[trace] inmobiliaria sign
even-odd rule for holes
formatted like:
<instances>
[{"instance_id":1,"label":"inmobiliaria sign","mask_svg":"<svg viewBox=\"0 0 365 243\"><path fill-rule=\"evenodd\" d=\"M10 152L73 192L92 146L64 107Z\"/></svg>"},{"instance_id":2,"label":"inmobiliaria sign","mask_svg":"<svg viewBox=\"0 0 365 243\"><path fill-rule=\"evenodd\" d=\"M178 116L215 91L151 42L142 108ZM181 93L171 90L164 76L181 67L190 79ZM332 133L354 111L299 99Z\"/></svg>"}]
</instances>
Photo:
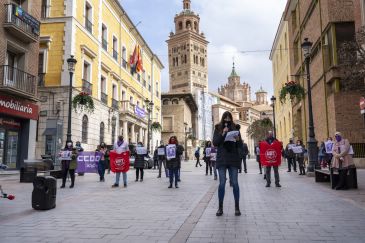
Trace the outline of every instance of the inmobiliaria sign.
<instances>
[{"instance_id":1,"label":"inmobiliaria sign","mask_svg":"<svg viewBox=\"0 0 365 243\"><path fill-rule=\"evenodd\" d=\"M30 102L28 102L16 99L11 97L5 96L0 96L0 113L8 114L9 115L23 118L27 119L38 120L38 107L37 105Z\"/></svg>"}]
</instances>

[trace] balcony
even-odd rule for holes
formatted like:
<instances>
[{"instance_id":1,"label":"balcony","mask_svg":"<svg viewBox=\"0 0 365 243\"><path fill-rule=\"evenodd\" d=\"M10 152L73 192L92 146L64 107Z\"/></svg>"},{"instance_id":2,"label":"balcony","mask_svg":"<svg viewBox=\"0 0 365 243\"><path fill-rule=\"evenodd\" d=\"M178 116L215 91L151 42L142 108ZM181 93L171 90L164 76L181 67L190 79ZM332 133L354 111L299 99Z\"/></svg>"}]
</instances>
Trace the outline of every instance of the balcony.
<instances>
[{"instance_id":1,"label":"balcony","mask_svg":"<svg viewBox=\"0 0 365 243\"><path fill-rule=\"evenodd\" d=\"M92 95L92 84L88 81L84 79L82 81L82 91L89 94L90 95Z\"/></svg>"},{"instance_id":2,"label":"balcony","mask_svg":"<svg viewBox=\"0 0 365 243\"><path fill-rule=\"evenodd\" d=\"M122 59L122 64L123 68L127 70L127 62L123 57Z\"/></svg>"},{"instance_id":3,"label":"balcony","mask_svg":"<svg viewBox=\"0 0 365 243\"><path fill-rule=\"evenodd\" d=\"M112 98L112 108L116 110L119 110L119 101L116 100Z\"/></svg>"},{"instance_id":4,"label":"balcony","mask_svg":"<svg viewBox=\"0 0 365 243\"><path fill-rule=\"evenodd\" d=\"M39 73L38 76L38 86L43 87L45 86L45 73Z\"/></svg>"},{"instance_id":5,"label":"balcony","mask_svg":"<svg viewBox=\"0 0 365 243\"><path fill-rule=\"evenodd\" d=\"M36 99L37 91L37 81L36 77L19 69L5 65L0 66L0 92L6 92L14 94L30 99Z\"/></svg>"},{"instance_id":6,"label":"balcony","mask_svg":"<svg viewBox=\"0 0 365 243\"><path fill-rule=\"evenodd\" d=\"M126 101L121 101L121 112L124 113L129 113L134 114L135 110L134 112L134 105L131 104L129 100L124 100Z\"/></svg>"},{"instance_id":7,"label":"balcony","mask_svg":"<svg viewBox=\"0 0 365 243\"><path fill-rule=\"evenodd\" d=\"M92 32L92 23L89 19L85 18L85 27L91 34Z\"/></svg>"},{"instance_id":8,"label":"balcony","mask_svg":"<svg viewBox=\"0 0 365 243\"><path fill-rule=\"evenodd\" d=\"M108 45L107 40L103 39L102 40L102 48L106 51L107 51L107 47Z\"/></svg>"},{"instance_id":9,"label":"balcony","mask_svg":"<svg viewBox=\"0 0 365 243\"><path fill-rule=\"evenodd\" d=\"M102 92L101 95L101 102L106 105L108 104L108 95Z\"/></svg>"},{"instance_id":10,"label":"balcony","mask_svg":"<svg viewBox=\"0 0 365 243\"><path fill-rule=\"evenodd\" d=\"M113 49L113 57L117 62L118 58L118 52L117 51Z\"/></svg>"},{"instance_id":11,"label":"balcony","mask_svg":"<svg viewBox=\"0 0 365 243\"><path fill-rule=\"evenodd\" d=\"M39 38L40 30L40 22L32 16L19 7L14 4L5 4L5 17L4 28L8 30L9 32L20 40L24 41L26 43L37 42Z\"/></svg>"}]
</instances>

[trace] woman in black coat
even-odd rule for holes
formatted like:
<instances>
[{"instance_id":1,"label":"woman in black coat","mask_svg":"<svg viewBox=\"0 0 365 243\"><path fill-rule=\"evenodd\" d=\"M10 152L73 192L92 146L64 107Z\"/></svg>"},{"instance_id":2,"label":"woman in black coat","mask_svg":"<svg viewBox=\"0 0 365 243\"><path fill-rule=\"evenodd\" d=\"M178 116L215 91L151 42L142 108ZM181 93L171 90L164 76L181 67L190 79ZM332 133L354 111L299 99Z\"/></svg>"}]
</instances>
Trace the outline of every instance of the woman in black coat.
<instances>
[{"instance_id":1,"label":"woman in black coat","mask_svg":"<svg viewBox=\"0 0 365 243\"><path fill-rule=\"evenodd\" d=\"M178 141L176 136L172 136L169 141L169 143L166 147L166 156L167 160L166 162L166 166L169 170L170 184L168 188L172 188L174 177L175 175L175 188L179 188L178 186L179 174L178 174L181 167L181 157L183 153L184 149L184 147L178 144ZM169 145L176 145L176 149L175 151L174 158L169 159L170 156Z\"/></svg>"},{"instance_id":2,"label":"woman in black coat","mask_svg":"<svg viewBox=\"0 0 365 243\"><path fill-rule=\"evenodd\" d=\"M218 170L219 174L219 183L218 192L219 204L219 208L216 214L217 216L221 216L223 213L223 203L225 191L226 175L226 171L229 171L233 188L233 192L235 200L235 215L237 216L241 215L239 207L239 194L240 194L238 182L238 171L241 165L241 160L238 149L242 146L242 141L241 136L234 123L233 118L231 113L227 111L223 115L220 123L215 126L213 141L213 145L217 148L217 153L216 166ZM228 133L234 131L238 131L238 135L234 137L234 141L225 141Z\"/></svg>"},{"instance_id":3,"label":"woman in black coat","mask_svg":"<svg viewBox=\"0 0 365 243\"><path fill-rule=\"evenodd\" d=\"M141 177L140 181L142 182L143 181L144 171L145 162L144 161L144 157L148 155L146 154L138 154L138 148L135 157L134 167L136 170L136 179L135 181L137 182L139 178L139 172L141 172ZM142 142L138 142L137 147L143 148L143 144Z\"/></svg>"}]
</instances>

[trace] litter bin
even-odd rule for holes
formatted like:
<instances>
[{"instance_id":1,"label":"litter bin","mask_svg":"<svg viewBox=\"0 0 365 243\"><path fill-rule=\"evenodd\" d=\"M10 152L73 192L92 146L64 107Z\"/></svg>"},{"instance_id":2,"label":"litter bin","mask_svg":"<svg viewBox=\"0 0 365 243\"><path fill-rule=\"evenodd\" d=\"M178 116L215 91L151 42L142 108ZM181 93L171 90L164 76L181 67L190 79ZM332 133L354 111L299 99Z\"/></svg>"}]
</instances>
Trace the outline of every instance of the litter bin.
<instances>
[{"instance_id":1,"label":"litter bin","mask_svg":"<svg viewBox=\"0 0 365 243\"><path fill-rule=\"evenodd\" d=\"M49 176L38 176L34 179L33 183L34 189L33 187L32 198L32 207L37 210L47 210L52 209L56 207L57 180L53 177Z\"/></svg>"}]
</instances>

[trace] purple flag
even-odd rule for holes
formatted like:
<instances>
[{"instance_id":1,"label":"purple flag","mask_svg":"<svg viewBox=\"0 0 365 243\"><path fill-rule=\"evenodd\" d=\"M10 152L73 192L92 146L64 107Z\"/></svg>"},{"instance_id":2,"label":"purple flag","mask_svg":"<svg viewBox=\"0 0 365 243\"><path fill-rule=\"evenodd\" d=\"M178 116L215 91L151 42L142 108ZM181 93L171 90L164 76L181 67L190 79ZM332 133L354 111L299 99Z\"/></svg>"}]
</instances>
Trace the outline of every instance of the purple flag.
<instances>
[{"instance_id":1,"label":"purple flag","mask_svg":"<svg viewBox=\"0 0 365 243\"><path fill-rule=\"evenodd\" d=\"M80 152L78 156L77 161L78 166L77 167L77 172L80 173L97 173L98 171L98 164L101 158L102 154L99 152Z\"/></svg>"}]
</instances>

